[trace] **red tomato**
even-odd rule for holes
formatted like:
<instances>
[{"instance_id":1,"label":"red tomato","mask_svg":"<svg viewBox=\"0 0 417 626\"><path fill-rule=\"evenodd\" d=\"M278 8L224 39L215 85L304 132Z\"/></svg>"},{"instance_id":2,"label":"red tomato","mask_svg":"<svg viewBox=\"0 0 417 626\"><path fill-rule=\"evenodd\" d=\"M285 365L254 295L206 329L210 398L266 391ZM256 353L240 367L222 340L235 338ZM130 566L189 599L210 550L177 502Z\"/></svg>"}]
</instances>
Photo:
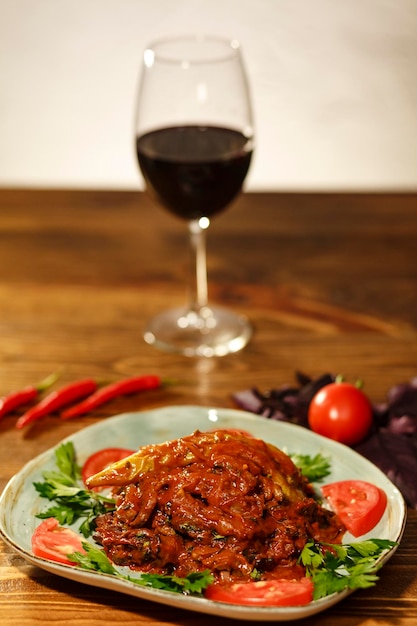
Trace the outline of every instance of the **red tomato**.
<instances>
[{"instance_id":1,"label":"red tomato","mask_svg":"<svg viewBox=\"0 0 417 626\"><path fill-rule=\"evenodd\" d=\"M378 487L370 483L359 480L346 480L324 485L321 489L323 496L327 498L332 508L337 514L348 530L356 537L363 535L367 533L374 528L381 518L385 510L387 503L387 497L384 491Z\"/></svg>"},{"instance_id":2,"label":"red tomato","mask_svg":"<svg viewBox=\"0 0 417 626\"><path fill-rule=\"evenodd\" d=\"M294 606L305 605L311 602L313 598L313 584L310 578L305 577L300 579L294 580L281 579L265 581L260 581L245 583L235 583L224 586L217 584L209 585L205 591L205 597L212 600L216 601L229 603L262 606Z\"/></svg>"},{"instance_id":3,"label":"red tomato","mask_svg":"<svg viewBox=\"0 0 417 626\"><path fill-rule=\"evenodd\" d=\"M113 463L123 459L135 452L135 450L120 448L106 448L98 451L89 456L82 467L81 473L84 484L89 477L97 473Z\"/></svg>"},{"instance_id":4,"label":"red tomato","mask_svg":"<svg viewBox=\"0 0 417 626\"><path fill-rule=\"evenodd\" d=\"M32 550L34 555L40 557L68 565L76 565L68 559L67 555L77 552L85 553L82 543L82 538L76 533L70 529L62 527L55 518L48 518L43 521L35 530L32 536Z\"/></svg>"},{"instance_id":5,"label":"red tomato","mask_svg":"<svg viewBox=\"0 0 417 626\"><path fill-rule=\"evenodd\" d=\"M325 386L317 392L310 404L308 414L308 420L310 428L317 433L347 445L353 445L363 440L370 430L373 420L373 413L371 403L363 392L352 384L343 382L335 382Z\"/></svg>"}]
</instances>

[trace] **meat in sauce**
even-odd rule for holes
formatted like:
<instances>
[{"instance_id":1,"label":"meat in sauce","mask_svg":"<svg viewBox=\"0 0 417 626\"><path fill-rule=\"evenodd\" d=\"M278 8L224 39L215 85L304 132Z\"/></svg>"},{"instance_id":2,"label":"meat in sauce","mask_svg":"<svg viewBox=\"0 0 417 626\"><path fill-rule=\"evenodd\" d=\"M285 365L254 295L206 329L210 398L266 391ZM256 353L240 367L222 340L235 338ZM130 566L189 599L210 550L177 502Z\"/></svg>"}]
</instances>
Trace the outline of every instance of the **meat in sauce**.
<instances>
[{"instance_id":1,"label":"meat in sauce","mask_svg":"<svg viewBox=\"0 0 417 626\"><path fill-rule=\"evenodd\" d=\"M303 568L296 562L307 540L336 543L341 541L345 529L338 517L317 502L310 487L288 455L271 444L235 431L219 430L213 432L196 432L188 436L160 444L145 446L136 453L90 478L87 486L114 486L116 496L116 510L97 517L95 540L102 545L110 559L116 564L147 572L186 576L191 572L209 569L219 582L249 582L255 579L296 578L304 575Z\"/></svg>"}]
</instances>

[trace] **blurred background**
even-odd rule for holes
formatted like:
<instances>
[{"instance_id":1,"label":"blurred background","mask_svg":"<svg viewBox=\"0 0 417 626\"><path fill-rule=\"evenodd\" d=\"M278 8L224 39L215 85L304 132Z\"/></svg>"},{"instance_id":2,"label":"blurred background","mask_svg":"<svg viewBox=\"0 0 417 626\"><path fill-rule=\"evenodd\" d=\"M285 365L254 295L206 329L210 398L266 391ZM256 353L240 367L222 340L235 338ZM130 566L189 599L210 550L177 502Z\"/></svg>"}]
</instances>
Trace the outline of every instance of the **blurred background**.
<instances>
[{"instance_id":1,"label":"blurred background","mask_svg":"<svg viewBox=\"0 0 417 626\"><path fill-rule=\"evenodd\" d=\"M143 49L149 40L169 35L197 32L238 38L241 42L252 89L258 146L246 186L250 190L417 190L417 0L0 0L0 186L111 189L143 189L143 185L136 162L133 140L134 107Z\"/></svg>"}]
</instances>

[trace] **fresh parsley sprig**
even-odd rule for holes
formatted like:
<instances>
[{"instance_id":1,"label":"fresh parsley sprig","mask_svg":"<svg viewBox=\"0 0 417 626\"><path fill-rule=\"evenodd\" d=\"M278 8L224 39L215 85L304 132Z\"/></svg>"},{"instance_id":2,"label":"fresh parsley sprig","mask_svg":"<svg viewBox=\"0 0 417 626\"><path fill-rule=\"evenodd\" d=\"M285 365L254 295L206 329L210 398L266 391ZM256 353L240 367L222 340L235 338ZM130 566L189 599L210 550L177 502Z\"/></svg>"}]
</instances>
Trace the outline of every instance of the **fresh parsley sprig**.
<instances>
[{"instance_id":1,"label":"fresh parsley sprig","mask_svg":"<svg viewBox=\"0 0 417 626\"><path fill-rule=\"evenodd\" d=\"M137 577L122 574L113 565L104 552L104 551L87 542L83 542L82 546L85 550L85 554L78 552L71 554L68 558L82 568L116 576L121 579L128 581L137 585L170 591L187 595L200 595L208 585L213 582L213 577L209 570L205 570L201 572L193 572L184 577L169 575L142 573Z\"/></svg>"},{"instance_id":2,"label":"fresh parsley sprig","mask_svg":"<svg viewBox=\"0 0 417 626\"><path fill-rule=\"evenodd\" d=\"M35 482L34 487L42 497L54 502L53 506L35 516L43 520L50 517L56 518L60 524L70 525L79 520L84 519L79 529L85 538L92 534L94 526L94 520L98 515L114 509L114 500L94 491L85 489L81 479L81 469L76 460L75 450L72 441L60 445L55 452L57 470L45 471L42 475L45 482Z\"/></svg>"},{"instance_id":3,"label":"fresh parsley sprig","mask_svg":"<svg viewBox=\"0 0 417 626\"><path fill-rule=\"evenodd\" d=\"M314 600L348 589L366 588L374 585L378 579L376 573L382 565L380 558L383 553L396 545L394 541L379 539L370 539L350 544L321 544L310 541L304 546L299 559L300 563L306 568L306 575L311 577L314 584Z\"/></svg>"},{"instance_id":4,"label":"fresh parsley sprig","mask_svg":"<svg viewBox=\"0 0 417 626\"><path fill-rule=\"evenodd\" d=\"M289 455L295 465L299 468L302 474L307 478L309 482L322 482L331 472L331 466L330 459L319 452L313 456L306 454L301 454L295 453Z\"/></svg>"}]
</instances>

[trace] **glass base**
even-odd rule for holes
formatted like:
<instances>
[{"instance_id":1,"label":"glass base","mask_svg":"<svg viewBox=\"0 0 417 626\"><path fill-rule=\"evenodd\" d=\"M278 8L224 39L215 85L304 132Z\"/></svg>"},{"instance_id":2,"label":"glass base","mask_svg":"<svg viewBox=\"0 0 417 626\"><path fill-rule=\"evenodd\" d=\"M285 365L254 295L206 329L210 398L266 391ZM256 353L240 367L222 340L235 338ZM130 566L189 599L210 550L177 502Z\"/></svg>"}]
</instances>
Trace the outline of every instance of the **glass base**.
<instances>
[{"instance_id":1,"label":"glass base","mask_svg":"<svg viewBox=\"0 0 417 626\"><path fill-rule=\"evenodd\" d=\"M247 318L220 307L204 307L199 312L180 309L173 309L165 311L159 314L150 321L143 336L147 343L164 350L181 354L187 356L198 356L202 357L223 356L241 350L248 342L252 334L252 328Z\"/></svg>"}]
</instances>

